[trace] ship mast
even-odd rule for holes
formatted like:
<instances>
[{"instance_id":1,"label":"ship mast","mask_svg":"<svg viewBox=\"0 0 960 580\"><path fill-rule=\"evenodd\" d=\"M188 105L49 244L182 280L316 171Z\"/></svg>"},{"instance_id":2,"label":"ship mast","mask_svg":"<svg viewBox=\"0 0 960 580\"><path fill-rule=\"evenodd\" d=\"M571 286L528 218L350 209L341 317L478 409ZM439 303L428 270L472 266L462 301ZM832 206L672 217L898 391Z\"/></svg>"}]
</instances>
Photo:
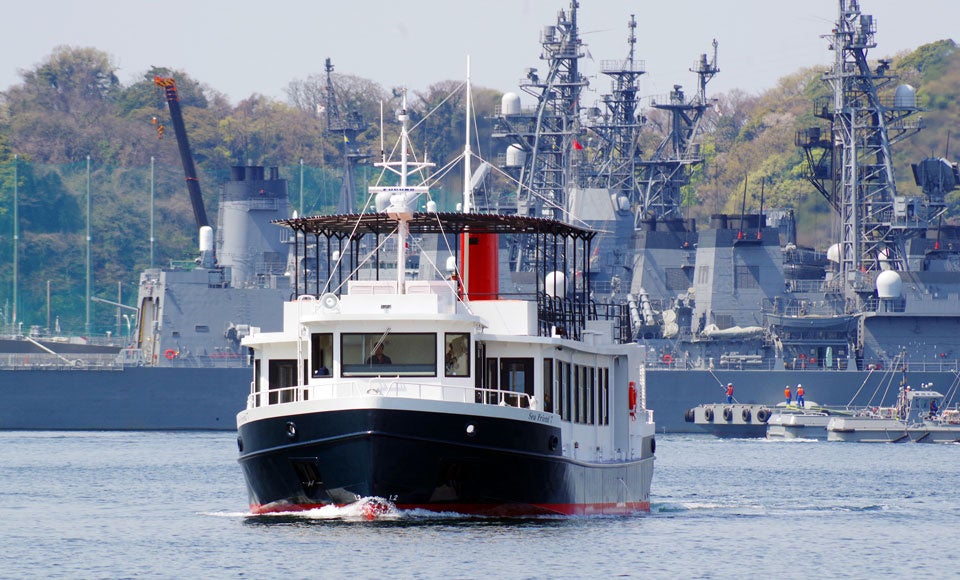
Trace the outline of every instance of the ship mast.
<instances>
[{"instance_id":1,"label":"ship mast","mask_svg":"<svg viewBox=\"0 0 960 580\"><path fill-rule=\"evenodd\" d=\"M908 85L900 85L890 94L889 90L881 97L881 90L889 89L897 78L889 72L890 61L880 60L875 69L871 69L867 59L868 50L875 47L876 23L871 15L861 14L858 0L839 0L838 18L831 34L826 36L835 55L834 64L822 77L833 89L832 97L815 102L815 115L830 122L830 138L823 136L817 127L799 133L797 143L805 150L808 163L808 178L840 215L839 282L848 297L873 293L872 277L865 273L889 269L904 271L909 270L907 246L910 240L925 237L928 227L942 211L942 207L927 203L920 197L902 195L897 192L890 146L922 129L922 120L908 120L920 111L914 89Z\"/></svg>"},{"instance_id":2,"label":"ship mast","mask_svg":"<svg viewBox=\"0 0 960 580\"><path fill-rule=\"evenodd\" d=\"M675 85L667 98L653 100L651 106L667 113L670 118L670 129L648 161L643 162L645 187L636 216L637 221L647 218L663 219L680 217L682 199L681 188L688 183L690 169L703 161L696 138L700 131L702 120L709 106L706 94L707 83L719 72L717 61L718 42L714 39L712 60L704 53L690 71L698 75L697 93L691 99L687 97L681 85Z\"/></svg>"},{"instance_id":3,"label":"ship mast","mask_svg":"<svg viewBox=\"0 0 960 580\"><path fill-rule=\"evenodd\" d=\"M572 150L583 148L577 140L580 132L579 112L581 91L588 85L587 79L579 71L579 61L584 55L577 23L578 0L572 0L569 13L562 10L558 13L556 25L545 27L541 35L542 59L546 62L547 70L542 74L535 68L527 68L525 77L520 82L520 88L538 100L534 112L517 115L500 116L492 137L511 139L526 155L526 161L518 180L516 210L519 215L530 215L563 220L567 209L566 188L574 183L577 167L569 161Z\"/></svg>"},{"instance_id":4,"label":"ship mast","mask_svg":"<svg viewBox=\"0 0 960 580\"><path fill-rule=\"evenodd\" d=\"M413 216L418 198L427 195L430 189L423 185L409 185L409 178L411 174L436 165L425 161L421 162L410 159L409 142L409 133L410 117L407 107L405 88L402 93L401 107L396 114L401 125L400 146L400 161L384 160L374 164L400 177L398 186L378 186L370 188L371 193L376 195L378 209L385 206L384 213L398 221L397 264L398 293L405 293L406 246L409 235L409 222Z\"/></svg>"},{"instance_id":5,"label":"ship mast","mask_svg":"<svg viewBox=\"0 0 960 580\"><path fill-rule=\"evenodd\" d=\"M639 79L645 72L645 63L635 59L636 31L637 24L635 16L631 15L628 24L628 56L622 60L602 60L600 66L601 73L611 78L611 93L600 96L605 109L593 107L586 110L587 130L596 136L595 145L591 144L592 163L581 171L588 187L607 189L633 202L637 202L636 187L636 171L640 158L638 140L643 118L638 115L639 95Z\"/></svg>"},{"instance_id":6,"label":"ship mast","mask_svg":"<svg viewBox=\"0 0 960 580\"><path fill-rule=\"evenodd\" d=\"M325 106L327 123L327 131L341 136L343 181L336 213L345 214L355 213L355 195L354 169L359 162L369 156L356 150L354 143L355 137L364 131L363 118L358 111L351 111L344 116L341 114L332 77L334 69L331 59L325 59L326 84L325 92L326 102Z\"/></svg>"}]
</instances>

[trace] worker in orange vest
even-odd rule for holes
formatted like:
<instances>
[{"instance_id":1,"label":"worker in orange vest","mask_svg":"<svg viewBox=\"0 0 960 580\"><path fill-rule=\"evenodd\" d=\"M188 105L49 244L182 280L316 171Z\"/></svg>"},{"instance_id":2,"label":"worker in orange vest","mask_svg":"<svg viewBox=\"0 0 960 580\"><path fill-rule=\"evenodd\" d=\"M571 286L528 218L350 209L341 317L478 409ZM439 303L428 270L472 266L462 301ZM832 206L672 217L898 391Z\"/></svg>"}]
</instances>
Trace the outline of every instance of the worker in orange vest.
<instances>
[{"instance_id":1,"label":"worker in orange vest","mask_svg":"<svg viewBox=\"0 0 960 580\"><path fill-rule=\"evenodd\" d=\"M798 384L796 391L797 399L797 403L799 407L803 408L805 403L804 396L804 389L802 384Z\"/></svg>"},{"instance_id":2,"label":"worker in orange vest","mask_svg":"<svg viewBox=\"0 0 960 580\"><path fill-rule=\"evenodd\" d=\"M786 401L786 405L788 405L789 406L792 402L792 397L791 388L788 384L785 388L784 394Z\"/></svg>"},{"instance_id":3,"label":"worker in orange vest","mask_svg":"<svg viewBox=\"0 0 960 580\"><path fill-rule=\"evenodd\" d=\"M732 404L733 402L733 396L734 388L732 383L728 383L726 387L726 399L728 404Z\"/></svg>"}]
</instances>

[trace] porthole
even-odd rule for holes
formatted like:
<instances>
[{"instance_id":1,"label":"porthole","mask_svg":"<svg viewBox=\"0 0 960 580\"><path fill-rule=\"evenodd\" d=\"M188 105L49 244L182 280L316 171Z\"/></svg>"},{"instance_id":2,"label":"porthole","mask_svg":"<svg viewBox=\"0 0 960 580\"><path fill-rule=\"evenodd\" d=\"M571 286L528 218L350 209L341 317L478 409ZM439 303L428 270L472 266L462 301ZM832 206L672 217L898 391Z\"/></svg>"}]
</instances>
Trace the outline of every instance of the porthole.
<instances>
[{"instance_id":1,"label":"porthole","mask_svg":"<svg viewBox=\"0 0 960 580\"><path fill-rule=\"evenodd\" d=\"M548 441L548 449L551 451L556 451L559 446L559 438L555 435L551 435Z\"/></svg>"},{"instance_id":2,"label":"porthole","mask_svg":"<svg viewBox=\"0 0 960 580\"><path fill-rule=\"evenodd\" d=\"M477 430L475 424L471 423L468 423L465 429L465 432L468 437L474 437L476 434Z\"/></svg>"},{"instance_id":3,"label":"porthole","mask_svg":"<svg viewBox=\"0 0 960 580\"><path fill-rule=\"evenodd\" d=\"M295 423L291 421L286 423L286 434L288 438L292 440L296 439L297 435L297 429Z\"/></svg>"}]
</instances>

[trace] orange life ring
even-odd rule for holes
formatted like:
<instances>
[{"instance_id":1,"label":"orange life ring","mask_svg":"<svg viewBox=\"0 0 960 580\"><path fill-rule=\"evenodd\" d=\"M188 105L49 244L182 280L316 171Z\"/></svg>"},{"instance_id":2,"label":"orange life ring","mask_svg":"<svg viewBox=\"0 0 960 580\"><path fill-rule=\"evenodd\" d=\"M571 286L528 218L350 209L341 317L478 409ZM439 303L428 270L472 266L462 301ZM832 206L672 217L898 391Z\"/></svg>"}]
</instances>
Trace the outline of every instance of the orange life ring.
<instances>
[{"instance_id":1,"label":"orange life ring","mask_svg":"<svg viewBox=\"0 0 960 580\"><path fill-rule=\"evenodd\" d=\"M168 360L171 360L177 357L177 353L176 350L172 349L166 349L165 354L164 352L165 356Z\"/></svg>"},{"instance_id":2,"label":"orange life ring","mask_svg":"<svg viewBox=\"0 0 960 580\"><path fill-rule=\"evenodd\" d=\"M672 355L668 354L664 354L662 357L662 361L666 364L672 364L673 360L673 359Z\"/></svg>"}]
</instances>

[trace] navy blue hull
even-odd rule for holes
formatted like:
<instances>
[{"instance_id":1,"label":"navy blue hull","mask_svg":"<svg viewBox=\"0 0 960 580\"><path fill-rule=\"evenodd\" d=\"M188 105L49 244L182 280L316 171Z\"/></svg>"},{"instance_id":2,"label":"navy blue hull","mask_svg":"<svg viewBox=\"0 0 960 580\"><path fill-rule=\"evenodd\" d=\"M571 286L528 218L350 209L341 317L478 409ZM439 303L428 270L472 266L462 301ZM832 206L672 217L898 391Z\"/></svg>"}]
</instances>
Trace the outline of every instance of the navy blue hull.
<instances>
[{"instance_id":1,"label":"navy blue hull","mask_svg":"<svg viewBox=\"0 0 960 580\"><path fill-rule=\"evenodd\" d=\"M348 504L365 497L381 497L403 509L422 508L438 511L507 515L547 513L581 514L596 513L628 513L649 510L649 490L653 467L653 438L645 442L643 457L630 462L590 463L563 458L559 429L541 424L450 414L374 409L331 412L252 422L241 427L238 441L242 448L239 460L247 482L253 512L305 509L331 504Z\"/></svg>"}]
</instances>

